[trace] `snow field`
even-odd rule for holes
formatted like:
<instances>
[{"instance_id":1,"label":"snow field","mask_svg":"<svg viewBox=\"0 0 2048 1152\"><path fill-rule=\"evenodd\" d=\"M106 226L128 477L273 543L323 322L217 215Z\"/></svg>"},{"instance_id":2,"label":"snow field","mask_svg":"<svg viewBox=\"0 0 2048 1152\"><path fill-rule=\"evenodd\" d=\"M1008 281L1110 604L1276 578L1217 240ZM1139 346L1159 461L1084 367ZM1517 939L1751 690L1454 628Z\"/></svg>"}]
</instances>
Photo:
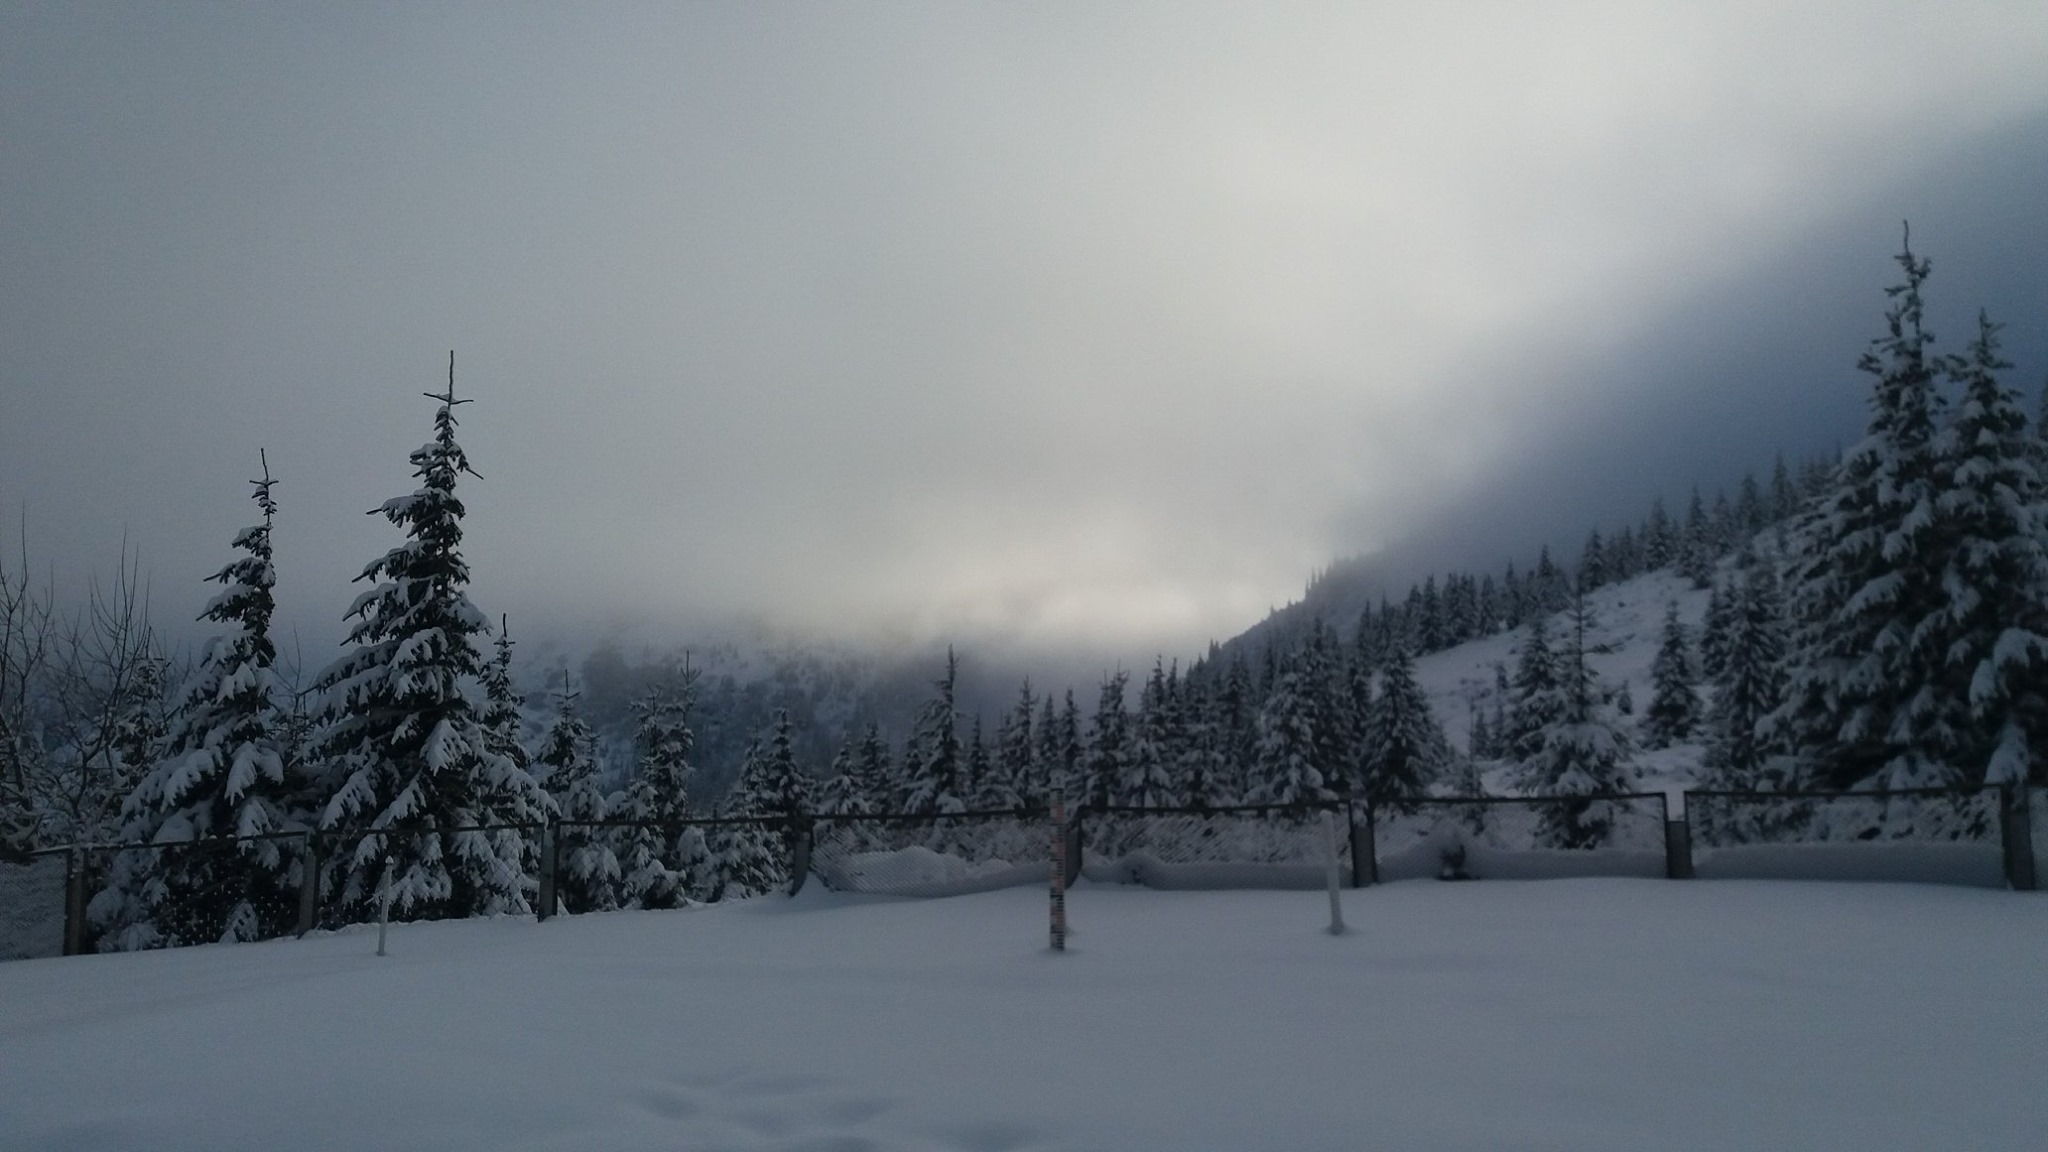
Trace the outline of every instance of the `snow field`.
<instances>
[{"instance_id":1,"label":"snow field","mask_svg":"<svg viewBox=\"0 0 2048 1152\"><path fill-rule=\"evenodd\" d=\"M2048 1098L2037 1090L2048 1003L2034 992L2048 973L2048 899L1929 886L1576 880L1535 883L1405 883L1343 893L1352 935L1330 938L1321 893L1159 892L1082 883L1071 894L1072 952L1046 951L1046 893L1030 888L920 902L820 893L684 911L393 926L391 957L374 958L373 927L282 942L8 963L0 979L0 1149L488 1149L1065 1150L1336 1149L2033 1149L2048 1143Z\"/></svg>"}]
</instances>

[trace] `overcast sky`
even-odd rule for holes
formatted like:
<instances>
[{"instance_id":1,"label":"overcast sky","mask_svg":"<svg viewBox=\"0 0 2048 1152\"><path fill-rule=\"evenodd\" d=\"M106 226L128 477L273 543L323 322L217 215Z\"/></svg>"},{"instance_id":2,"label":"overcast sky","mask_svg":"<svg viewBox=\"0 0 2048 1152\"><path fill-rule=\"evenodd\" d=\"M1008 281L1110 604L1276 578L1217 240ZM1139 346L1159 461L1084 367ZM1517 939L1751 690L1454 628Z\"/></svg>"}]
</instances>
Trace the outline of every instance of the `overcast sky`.
<instances>
[{"instance_id":1,"label":"overcast sky","mask_svg":"<svg viewBox=\"0 0 2048 1152\"><path fill-rule=\"evenodd\" d=\"M406 457L430 432L431 403L455 348L464 444L483 479L463 483L477 601L528 633L678 635L730 618L764 618L859 638L906 636L1123 654L1188 653L1253 623L1336 556L1378 550L1492 565L1673 492L1853 438L1864 394L1852 363L1879 323L1903 217L1933 263L1936 330L1953 349L1979 305L2006 321L2026 388L2048 371L2048 8L2037 4L1208 4L0 5L0 501L62 580L112 568L123 534L151 573L159 616L190 618L243 523L260 447L278 478L282 609L311 644L337 640L352 576L398 537L365 510L412 487Z\"/></svg>"}]
</instances>

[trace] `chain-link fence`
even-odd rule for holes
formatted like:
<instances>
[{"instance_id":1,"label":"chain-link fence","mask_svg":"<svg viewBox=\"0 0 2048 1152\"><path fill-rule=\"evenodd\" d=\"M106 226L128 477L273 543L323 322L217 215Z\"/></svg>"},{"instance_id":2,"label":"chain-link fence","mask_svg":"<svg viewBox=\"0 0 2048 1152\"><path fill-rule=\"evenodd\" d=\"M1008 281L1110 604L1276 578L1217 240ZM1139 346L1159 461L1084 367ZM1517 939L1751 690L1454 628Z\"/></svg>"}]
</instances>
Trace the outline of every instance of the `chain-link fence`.
<instances>
[{"instance_id":1,"label":"chain-link fence","mask_svg":"<svg viewBox=\"0 0 2048 1152\"><path fill-rule=\"evenodd\" d=\"M1625 793L1572 797L1430 797L1382 805L1371 814L1378 881L1425 878L1458 879L1503 878L1526 879L1602 876L1662 877L1668 875L1666 797L1661 793Z\"/></svg>"},{"instance_id":2,"label":"chain-link fence","mask_svg":"<svg viewBox=\"0 0 2048 1152\"><path fill-rule=\"evenodd\" d=\"M1237 888L1316 889L1325 885L1331 856L1334 851L1342 883L1352 884L1356 875L1350 808L1342 801L1285 805L1257 805L1194 809L1118 807L1078 811L1081 875L1094 882L1132 884L1165 889L1226 889Z\"/></svg>"},{"instance_id":3,"label":"chain-link fence","mask_svg":"<svg viewBox=\"0 0 2048 1152\"><path fill-rule=\"evenodd\" d=\"M80 947L86 951L115 951L269 939L296 933L301 929L301 881L308 839L301 833L163 843L92 846L77 848L74 859L83 891L89 893Z\"/></svg>"},{"instance_id":4,"label":"chain-link fence","mask_svg":"<svg viewBox=\"0 0 2048 1152\"><path fill-rule=\"evenodd\" d=\"M1050 881L1055 831L1044 811L1021 810L941 814L825 815L814 818L809 860L811 872L830 890L924 897L956 895L1023 885L1045 885Z\"/></svg>"},{"instance_id":5,"label":"chain-link fence","mask_svg":"<svg viewBox=\"0 0 2048 1152\"><path fill-rule=\"evenodd\" d=\"M0 859L0 961L58 956L66 951L68 851L60 849L33 853L18 860Z\"/></svg>"},{"instance_id":6,"label":"chain-link fence","mask_svg":"<svg viewBox=\"0 0 2048 1152\"><path fill-rule=\"evenodd\" d=\"M1369 808L1342 801L1276 806L1080 809L1057 831L1044 810L888 815L746 815L671 823L559 821L546 825L296 833L163 844L83 845L0 861L0 959L275 937L377 920L427 919L497 912L551 914L625 908L666 908L796 890L812 875L834 891L936 897L1049 881L1057 834L1071 878L1165 888L1315 888L1326 883L1333 858L1342 884L1403 880L1639 876L1887 880L2034 888L2034 844L2048 842L2048 792L1989 786L1875 793L1685 793L1685 808L1671 811L1662 793L1561 797L1429 797Z\"/></svg>"},{"instance_id":7,"label":"chain-link fence","mask_svg":"<svg viewBox=\"0 0 2048 1152\"><path fill-rule=\"evenodd\" d=\"M785 815L708 817L681 821L558 821L551 825L540 853L537 911L543 918L558 912L577 914L626 908L668 909L794 890L807 872L808 819Z\"/></svg>"},{"instance_id":8,"label":"chain-link fence","mask_svg":"<svg viewBox=\"0 0 2048 1152\"><path fill-rule=\"evenodd\" d=\"M2031 886L2031 859L2024 884L2020 882L2008 843L2012 828L2004 813L2010 794L1996 785L1970 788L1833 793L1807 792L1759 793L1688 791L1685 796L1695 875L1704 878L1854 880L1947 883L1990 887Z\"/></svg>"}]
</instances>

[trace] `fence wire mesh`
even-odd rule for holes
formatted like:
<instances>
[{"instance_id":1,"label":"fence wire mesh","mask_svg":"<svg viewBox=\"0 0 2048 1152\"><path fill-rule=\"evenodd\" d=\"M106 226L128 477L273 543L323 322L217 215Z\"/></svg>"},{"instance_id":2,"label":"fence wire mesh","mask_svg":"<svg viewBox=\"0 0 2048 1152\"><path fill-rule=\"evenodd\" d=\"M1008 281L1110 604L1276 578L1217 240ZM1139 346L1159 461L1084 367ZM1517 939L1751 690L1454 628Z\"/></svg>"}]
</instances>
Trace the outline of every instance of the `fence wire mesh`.
<instances>
[{"instance_id":1,"label":"fence wire mesh","mask_svg":"<svg viewBox=\"0 0 2048 1152\"><path fill-rule=\"evenodd\" d=\"M996 811L941 814L825 815L814 819L809 863L813 875L834 891L913 896L955 895L1050 881L1054 829L1043 811Z\"/></svg>"},{"instance_id":2,"label":"fence wire mesh","mask_svg":"<svg viewBox=\"0 0 2048 1152\"><path fill-rule=\"evenodd\" d=\"M29 959L56 956L63 954L66 911L66 883L68 872L68 853L61 849L37 853L19 860L0 860L0 960Z\"/></svg>"},{"instance_id":3,"label":"fence wire mesh","mask_svg":"<svg viewBox=\"0 0 2048 1152\"><path fill-rule=\"evenodd\" d=\"M85 891L90 894L83 930L86 951L117 951L269 939L297 933L300 919L300 880L306 852L306 836L290 834L139 845L94 846L78 850L78 862Z\"/></svg>"},{"instance_id":4,"label":"fence wire mesh","mask_svg":"<svg viewBox=\"0 0 2048 1152\"><path fill-rule=\"evenodd\" d=\"M1351 882L1352 852L1348 808L1341 801L1292 805L1242 806L1209 809L1116 807L1082 813L1082 875L1090 880L1171 889L1273 888L1278 889L1313 889L1325 885L1331 853L1335 851L1342 884ZM1335 822L1334 846L1325 822L1326 814Z\"/></svg>"},{"instance_id":5,"label":"fence wire mesh","mask_svg":"<svg viewBox=\"0 0 2048 1152\"><path fill-rule=\"evenodd\" d=\"M1926 881L1995 887L2005 887L2007 866L2001 832L2002 790L1995 785L1976 788L1900 790L1878 793L1746 793L1695 791L1685 793L1696 875L1705 878Z\"/></svg>"},{"instance_id":6,"label":"fence wire mesh","mask_svg":"<svg viewBox=\"0 0 2048 1152\"><path fill-rule=\"evenodd\" d=\"M393 921L514 912L670 907L792 890L808 875L837 891L937 897L1049 881L1055 832L1045 811L932 814L722 817L665 824L613 821L420 830L323 832L157 844L73 846L0 861L0 959L53 955L73 946L90 951L261 939L375 920L387 893ZM1311 888L1324 884L1333 853L1342 883L1440 876L1467 878L1666 874L1708 877L1890 880L2033 887L2035 846L2048 845L2048 791L1981 787L1872 793L1685 793L1686 810L1668 814L1662 793L1570 797L1429 797L1367 809L1336 802L1283 806L1081 809L1066 830L1070 867L1092 880L1167 888Z\"/></svg>"},{"instance_id":7,"label":"fence wire mesh","mask_svg":"<svg viewBox=\"0 0 2048 1152\"><path fill-rule=\"evenodd\" d=\"M1572 797L1421 797L1381 806L1372 813L1378 878L1384 881L1430 877L1449 879L1504 878L1555 878L1577 876L1665 876L1667 864L1665 845L1666 800L1662 793L1633 793Z\"/></svg>"},{"instance_id":8,"label":"fence wire mesh","mask_svg":"<svg viewBox=\"0 0 2048 1152\"><path fill-rule=\"evenodd\" d=\"M561 821L551 826L554 911L577 914L626 908L668 909L789 890L797 870L798 826L787 815L706 818L667 822L633 821Z\"/></svg>"},{"instance_id":9,"label":"fence wire mesh","mask_svg":"<svg viewBox=\"0 0 2048 1152\"><path fill-rule=\"evenodd\" d=\"M315 927L330 928L374 921L385 915L393 922L436 920L483 914L524 914L533 910L538 888L539 845L545 826L513 824L438 828L329 831L319 833L315 841L320 866Z\"/></svg>"}]
</instances>

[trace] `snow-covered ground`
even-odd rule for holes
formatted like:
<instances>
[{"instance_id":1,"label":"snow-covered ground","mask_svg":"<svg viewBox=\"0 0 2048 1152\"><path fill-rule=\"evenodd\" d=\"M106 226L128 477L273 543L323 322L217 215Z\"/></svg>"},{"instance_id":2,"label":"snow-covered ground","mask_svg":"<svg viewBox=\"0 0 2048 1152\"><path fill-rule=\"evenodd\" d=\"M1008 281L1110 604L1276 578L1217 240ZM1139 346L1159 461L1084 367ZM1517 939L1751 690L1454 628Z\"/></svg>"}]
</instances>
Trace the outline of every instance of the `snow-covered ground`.
<instances>
[{"instance_id":1,"label":"snow-covered ground","mask_svg":"<svg viewBox=\"0 0 2048 1152\"><path fill-rule=\"evenodd\" d=\"M2048 897L1932 886L1576 880L1398 884L1344 893L1351 936L1326 936L1321 893L1151 891L1082 884L1072 895L1073 951L1045 949L1045 893L1029 887L926 902L858 899L821 892L690 911L398 926L379 960L373 927L280 942L0 964L0 1149L23 1149L831 1150L1276 1150L2027 1149L2048 1148L2048 1094L2039 1089L2048 1032Z\"/></svg>"}]
</instances>

